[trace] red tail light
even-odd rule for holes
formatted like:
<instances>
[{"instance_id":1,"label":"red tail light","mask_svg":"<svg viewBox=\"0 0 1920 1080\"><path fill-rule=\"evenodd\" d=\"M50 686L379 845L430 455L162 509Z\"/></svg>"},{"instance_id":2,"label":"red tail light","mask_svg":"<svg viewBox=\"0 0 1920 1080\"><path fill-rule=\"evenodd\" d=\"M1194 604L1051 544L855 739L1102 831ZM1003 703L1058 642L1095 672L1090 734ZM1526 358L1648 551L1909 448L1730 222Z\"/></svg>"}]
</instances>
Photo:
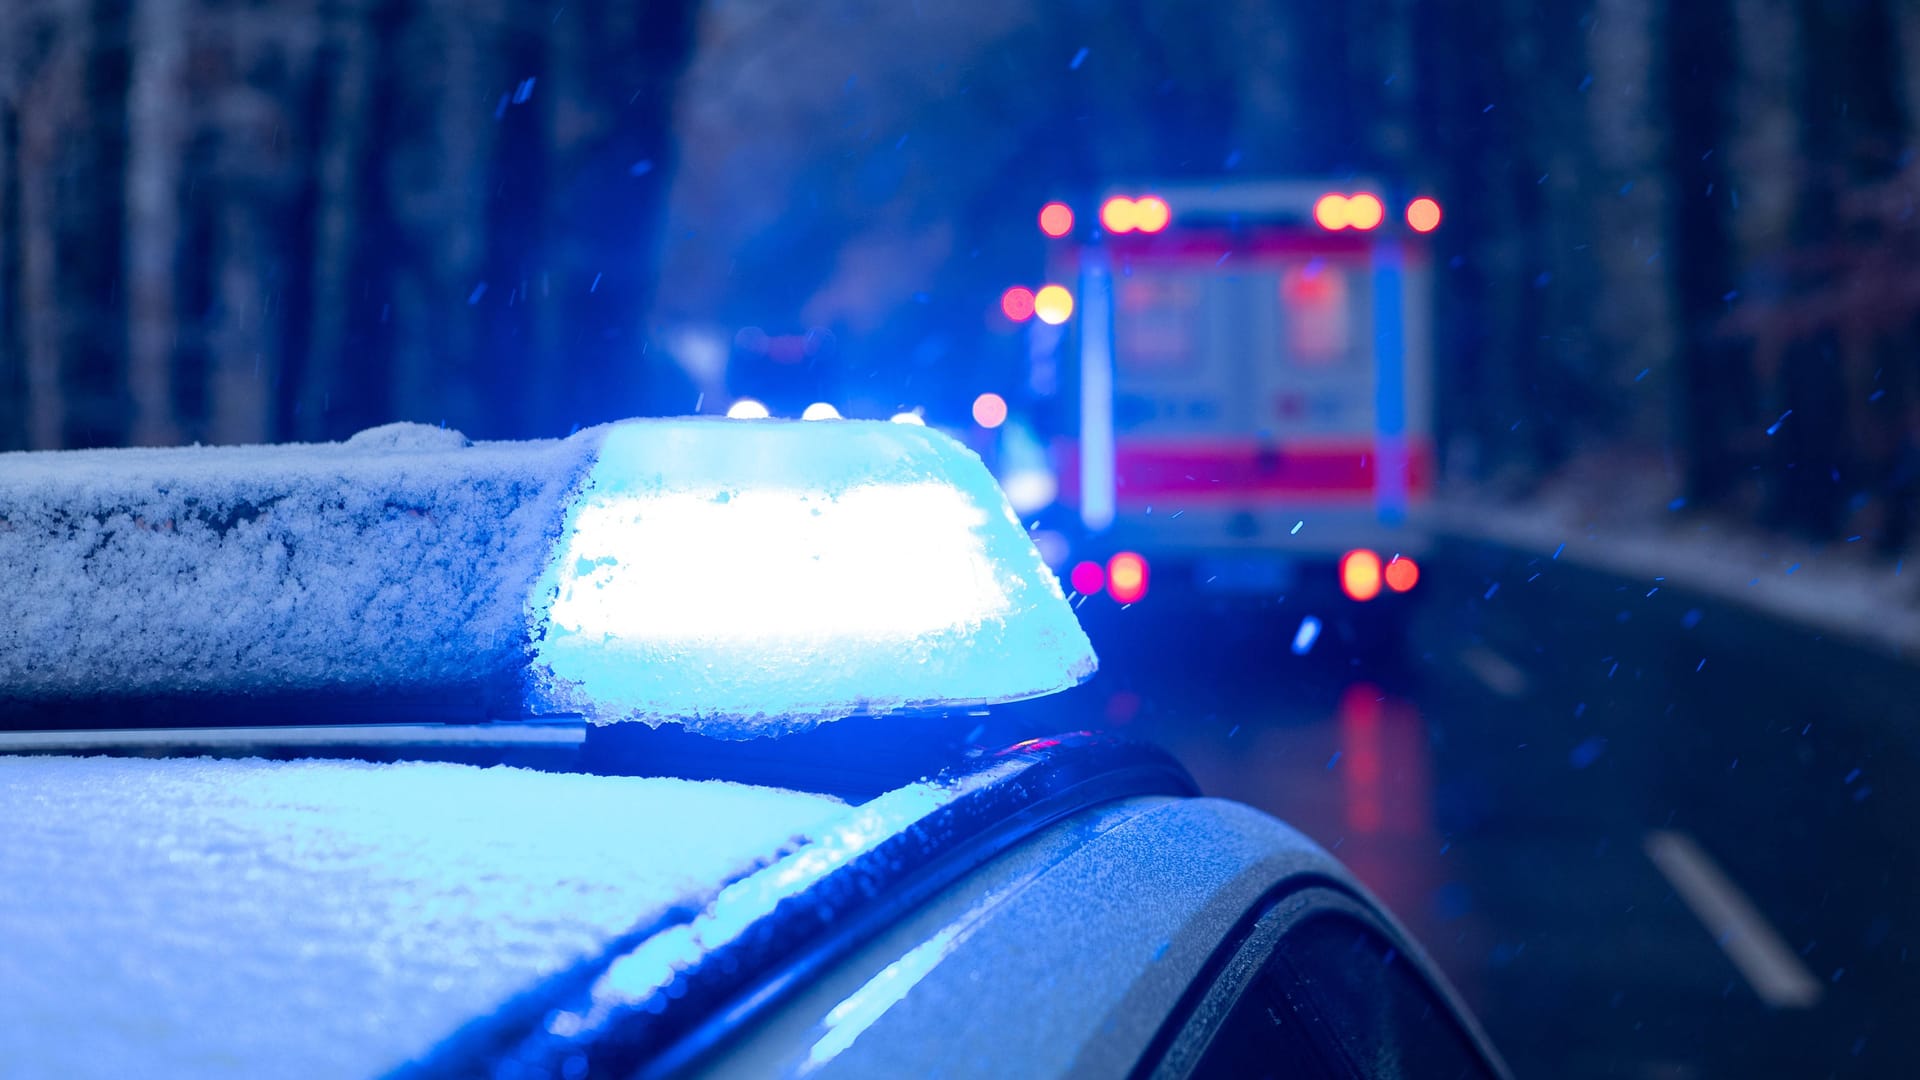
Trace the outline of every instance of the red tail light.
<instances>
[{"instance_id":1,"label":"red tail light","mask_svg":"<svg viewBox=\"0 0 1920 1080\"><path fill-rule=\"evenodd\" d=\"M1404 593L1414 588L1419 579L1420 571L1417 563L1413 559L1403 556L1397 555L1385 565L1384 576L1386 586L1395 592Z\"/></svg>"}]
</instances>

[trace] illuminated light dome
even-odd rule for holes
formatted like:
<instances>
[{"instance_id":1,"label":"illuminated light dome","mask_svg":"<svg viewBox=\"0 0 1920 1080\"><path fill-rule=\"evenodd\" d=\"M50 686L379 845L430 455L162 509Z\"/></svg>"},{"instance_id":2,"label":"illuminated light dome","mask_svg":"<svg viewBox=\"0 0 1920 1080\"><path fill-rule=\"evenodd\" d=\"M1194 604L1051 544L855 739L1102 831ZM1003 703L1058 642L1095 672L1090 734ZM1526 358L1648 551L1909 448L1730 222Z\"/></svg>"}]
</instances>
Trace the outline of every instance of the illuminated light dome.
<instances>
[{"instance_id":1,"label":"illuminated light dome","mask_svg":"<svg viewBox=\"0 0 1920 1080\"><path fill-rule=\"evenodd\" d=\"M1074 591L1083 595L1096 595L1104 589L1106 580L1105 570L1100 563L1089 560L1075 564L1070 574L1070 584Z\"/></svg>"},{"instance_id":2,"label":"illuminated light dome","mask_svg":"<svg viewBox=\"0 0 1920 1080\"><path fill-rule=\"evenodd\" d=\"M1004 315L1013 322L1024 322L1035 314L1035 295L1033 291L1023 286L1015 286L1006 290L1001 297L1000 306Z\"/></svg>"},{"instance_id":3,"label":"illuminated light dome","mask_svg":"<svg viewBox=\"0 0 1920 1080\"><path fill-rule=\"evenodd\" d=\"M1387 563L1384 572L1385 584L1394 592L1405 593L1414 588L1420 577L1419 567L1413 559L1401 555L1397 555Z\"/></svg>"},{"instance_id":4,"label":"illuminated light dome","mask_svg":"<svg viewBox=\"0 0 1920 1080\"><path fill-rule=\"evenodd\" d=\"M1171 218L1170 206L1162 199L1154 196L1145 196L1134 203L1134 216L1135 228L1144 233L1157 233L1166 228Z\"/></svg>"},{"instance_id":5,"label":"illuminated light dome","mask_svg":"<svg viewBox=\"0 0 1920 1080\"><path fill-rule=\"evenodd\" d=\"M916 411L905 411L894 414L890 419L891 423L919 426L925 426L925 422L922 416Z\"/></svg>"},{"instance_id":6,"label":"illuminated light dome","mask_svg":"<svg viewBox=\"0 0 1920 1080\"><path fill-rule=\"evenodd\" d=\"M693 730L726 738L773 734L860 712L1015 700L1068 688L1092 673L1094 657L1055 579L979 457L929 427L856 421L828 424L781 422L744 426L686 421L632 422L609 427L544 575L530 592L535 638L531 696L540 713L579 712L592 721L682 719Z\"/></svg>"},{"instance_id":7,"label":"illuminated light dome","mask_svg":"<svg viewBox=\"0 0 1920 1080\"><path fill-rule=\"evenodd\" d=\"M1350 599L1361 602L1370 601L1379 595L1382 587L1382 563L1377 553L1368 549L1356 549L1346 553L1339 562L1340 587Z\"/></svg>"},{"instance_id":8,"label":"illuminated light dome","mask_svg":"<svg viewBox=\"0 0 1920 1080\"><path fill-rule=\"evenodd\" d=\"M806 407L801 414L801 419L811 421L839 419L843 417L832 404L825 402L814 402Z\"/></svg>"},{"instance_id":9,"label":"illuminated light dome","mask_svg":"<svg viewBox=\"0 0 1920 1080\"><path fill-rule=\"evenodd\" d=\"M726 412L726 417L734 419L766 419L770 417L770 413L766 406L757 400L750 398L741 398L733 403Z\"/></svg>"},{"instance_id":10,"label":"illuminated light dome","mask_svg":"<svg viewBox=\"0 0 1920 1080\"><path fill-rule=\"evenodd\" d=\"M1380 225L1384 219L1384 206L1378 197L1370 193L1361 192L1348 198L1346 208L1346 220L1353 228L1363 231L1370 230Z\"/></svg>"},{"instance_id":11,"label":"illuminated light dome","mask_svg":"<svg viewBox=\"0 0 1920 1080\"><path fill-rule=\"evenodd\" d=\"M973 402L971 412L974 419L981 427L989 429L997 428L1007 420L1008 408L1004 398L995 393L987 392L979 395Z\"/></svg>"},{"instance_id":12,"label":"illuminated light dome","mask_svg":"<svg viewBox=\"0 0 1920 1080\"><path fill-rule=\"evenodd\" d=\"M1107 200L1102 207L1100 216L1102 225L1107 231L1118 234L1131 232L1138 227L1138 210L1134 201L1125 197L1116 196Z\"/></svg>"},{"instance_id":13,"label":"illuminated light dome","mask_svg":"<svg viewBox=\"0 0 1920 1080\"><path fill-rule=\"evenodd\" d=\"M1065 203L1051 202L1044 205L1039 214L1039 224L1042 231L1046 236L1054 238L1064 237L1071 231L1074 221L1073 211Z\"/></svg>"},{"instance_id":14,"label":"illuminated light dome","mask_svg":"<svg viewBox=\"0 0 1920 1080\"><path fill-rule=\"evenodd\" d=\"M1436 229L1440 223L1442 215L1439 203L1430 197L1420 197L1411 201L1406 210L1406 221L1411 228L1420 233L1427 233Z\"/></svg>"},{"instance_id":15,"label":"illuminated light dome","mask_svg":"<svg viewBox=\"0 0 1920 1080\"><path fill-rule=\"evenodd\" d=\"M1092 673L1095 659L1054 576L978 455L929 427L857 420L818 422L690 418L605 424L562 439L480 443L426 424L387 425L336 444L0 453L0 560L37 587L0 591L0 625L47 628L0 638L0 710L98 700L100 687L171 700L252 698L267 716L283 701L341 695L439 701L495 718L579 717L590 723L682 723L692 732L730 739L780 734L844 716L1015 700L1068 688ZM72 521L178 522L178 529L72 529ZM45 595L69 599L49 616Z\"/></svg>"},{"instance_id":16,"label":"illuminated light dome","mask_svg":"<svg viewBox=\"0 0 1920 1080\"><path fill-rule=\"evenodd\" d=\"M1124 604L1135 603L1145 596L1148 588L1149 570L1147 560L1137 553L1128 551L1116 554L1109 560L1106 570L1108 591L1115 601Z\"/></svg>"},{"instance_id":17,"label":"illuminated light dome","mask_svg":"<svg viewBox=\"0 0 1920 1080\"><path fill-rule=\"evenodd\" d=\"M1034 296L1034 312L1040 320L1050 325L1061 325L1070 318L1074 309L1074 299L1072 293L1061 285L1054 284L1045 286Z\"/></svg>"},{"instance_id":18,"label":"illuminated light dome","mask_svg":"<svg viewBox=\"0 0 1920 1080\"><path fill-rule=\"evenodd\" d=\"M1346 196L1335 193L1329 193L1322 196L1315 204L1313 212L1315 221L1327 230L1337 231L1349 226L1349 202Z\"/></svg>"}]
</instances>

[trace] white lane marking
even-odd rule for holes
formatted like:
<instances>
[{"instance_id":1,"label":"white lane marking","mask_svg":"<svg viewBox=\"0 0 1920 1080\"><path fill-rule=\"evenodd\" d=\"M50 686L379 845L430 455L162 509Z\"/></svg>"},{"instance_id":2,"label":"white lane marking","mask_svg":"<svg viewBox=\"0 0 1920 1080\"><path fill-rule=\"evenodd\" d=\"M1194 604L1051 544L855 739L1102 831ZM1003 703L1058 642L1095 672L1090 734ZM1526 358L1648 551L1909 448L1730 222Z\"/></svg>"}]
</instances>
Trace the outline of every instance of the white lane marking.
<instances>
[{"instance_id":1,"label":"white lane marking","mask_svg":"<svg viewBox=\"0 0 1920 1080\"><path fill-rule=\"evenodd\" d=\"M424 744L450 746L577 746L585 743L585 725L578 721L561 723L513 723L466 725L422 725L416 724L52 731L0 732L0 752L25 750L92 749L104 747L164 748L174 746L211 747L260 745L295 746Z\"/></svg>"},{"instance_id":2,"label":"white lane marking","mask_svg":"<svg viewBox=\"0 0 1920 1080\"><path fill-rule=\"evenodd\" d=\"M1824 988L1749 900L1688 834L1674 831L1656 830L1645 836L1644 851L1710 933L1763 1002L1774 1008L1808 1008L1819 1002Z\"/></svg>"},{"instance_id":3,"label":"white lane marking","mask_svg":"<svg viewBox=\"0 0 1920 1080\"><path fill-rule=\"evenodd\" d=\"M1491 691L1500 696L1508 698L1520 698L1527 692L1529 681L1524 671L1488 647L1476 645L1462 650L1459 655L1460 662Z\"/></svg>"}]
</instances>

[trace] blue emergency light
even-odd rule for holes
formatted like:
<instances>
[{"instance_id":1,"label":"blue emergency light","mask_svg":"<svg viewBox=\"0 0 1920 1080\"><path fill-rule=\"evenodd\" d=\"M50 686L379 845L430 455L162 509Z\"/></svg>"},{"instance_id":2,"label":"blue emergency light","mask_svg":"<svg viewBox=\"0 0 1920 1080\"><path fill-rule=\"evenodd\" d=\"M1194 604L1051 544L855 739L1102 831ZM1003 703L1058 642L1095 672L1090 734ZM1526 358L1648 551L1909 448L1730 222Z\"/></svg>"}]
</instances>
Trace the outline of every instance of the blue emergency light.
<instances>
[{"instance_id":1,"label":"blue emergency light","mask_svg":"<svg viewBox=\"0 0 1920 1080\"><path fill-rule=\"evenodd\" d=\"M778 733L849 715L1003 702L1055 692L1091 676L1097 661L1058 584L978 456L934 429L902 422L683 419L630 421L583 430L564 440L478 443L426 425L392 425L332 444L5 454L0 467L0 564L23 569L24 580L0 594L0 710L52 711L107 698L182 701L333 700L448 703L484 697L494 716L579 716L596 723L677 721L708 734L741 737Z\"/></svg>"},{"instance_id":2,"label":"blue emergency light","mask_svg":"<svg viewBox=\"0 0 1920 1080\"><path fill-rule=\"evenodd\" d=\"M752 734L845 715L935 706L1003 702L1064 690L1092 674L1096 659L1056 580L978 457L938 430L885 422L720 422L695 420L620 423L606 430L587 478L570 505L549 567L534 589L529 621L537 628L528 705L537 712L577 712L595 721L693 719L714 733Z\"/></svg>"}]
</instances>

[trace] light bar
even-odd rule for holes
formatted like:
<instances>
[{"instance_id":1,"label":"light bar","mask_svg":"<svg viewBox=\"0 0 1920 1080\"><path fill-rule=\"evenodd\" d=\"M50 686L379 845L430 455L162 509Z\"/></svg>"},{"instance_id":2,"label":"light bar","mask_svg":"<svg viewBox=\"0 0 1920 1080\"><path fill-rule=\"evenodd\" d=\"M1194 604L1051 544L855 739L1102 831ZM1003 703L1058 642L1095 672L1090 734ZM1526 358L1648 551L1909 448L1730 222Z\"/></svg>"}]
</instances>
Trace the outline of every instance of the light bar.
<instances>
[{"instance_id":1,"label":"light bar","mask_svg":"<svg viewBox=\"0 0 1920 1080\"><path fill-rule=\"evenodd\" d=\"M167 698L348 695L359 701L480 702L494 716L579 716L596 723L681 721L695 731L735 738L772 733L858 713L1008 701L1062 690L1091 675L1096 661L1058 585L978 457L938 431L908 423L689 420L629 421L582 431L565 440L471 444L453 431L399 424L332 445L0 454L0 563L24 573L0 598L0 714L117 694Z\"/></svg>"}]
</instances>

